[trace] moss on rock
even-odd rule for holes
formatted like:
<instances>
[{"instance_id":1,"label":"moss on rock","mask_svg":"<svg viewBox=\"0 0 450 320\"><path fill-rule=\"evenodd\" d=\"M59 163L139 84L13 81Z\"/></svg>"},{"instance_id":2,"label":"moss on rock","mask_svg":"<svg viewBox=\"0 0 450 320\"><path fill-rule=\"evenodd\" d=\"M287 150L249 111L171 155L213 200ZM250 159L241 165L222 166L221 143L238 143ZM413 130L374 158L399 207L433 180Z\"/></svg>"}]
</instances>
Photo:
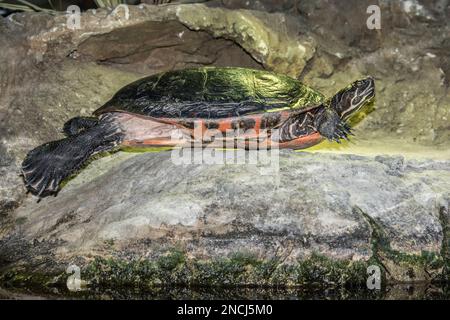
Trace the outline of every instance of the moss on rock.
<instances>
[{"instance_id":1,"label":"moss on rock","mask_svg":"<svg viewBox=\"0 0 450 320\"><path fill-rule=\"evenodd\" d=\"M424 254L420 256L391 255L380 249L367 261L337 260L315 253L306 258L289 264L277 259L264 260L246 252L237 252L227 257L210 259L197 259L190 257L182 249L174 248L163 253L155 259L128 260L114 257L96 257L82 268L81 278L87 285L88 290L81 292L68 292L66 286L68 275L65 270L46 273L40 271L17 268L0 273L0 282L4 288L25 288L39 292L63 294L65 296L100 297L106 292L115 297L119 297L123 294L128 295L125 288L131 288L150 295L165 295L169 289L171 297L182 297L186 290L198 290L212 293L230 288L240 291L244 288L254 288L255 292L264 288L269 291L275 288L294 291L296 295L306 294L304 290L310 295L317 290L335 291L339 298L350 297L354 294L360 295L364 290L364 298L381 298L388 290L368 290L366 286L368 265L377 265L384 271L382 284L384 289L393 278L392 266L396 263L404 270L419 270L436 262L437 257Z\"/></svg>"},{"instance_id":2,"label":"moss on rock","mask_svg":"<svg viewBox=\"0 0 450 320\"><path fill-rule=\"evenodd\" d=\"M284 264L276 259L268 260L262 260L250 254L239 252L225 258L218 258L210 260L200 260L189 258L181 251L173 250L153 261L147 260L126 261L113 258L102 258L98 257L84 269L83 275L94 285L129 285L146 287L157 285L208 286L281 286L285 287L307 285L334 285L338 286L349 285L363 285L366 280L367 263L341 260L333 260L315 253L305 260L290 264Z\"/></svg>"},{"instance_id":3,"label":"moss on rock","mask_svg":"<svg viewBox=\"0 0 450 320\"><path fill-rule=\"evenodd\" d=\"M445 279L444 271L444 267L446 263L442 255L437 253L423 250L420 255L405 253L392 249L389 241L381 225L359 208L355 207L355 210L362 214L369 224L372 230L371 242L372 248L372 256L369 262L380 266L384 271L382 274L383 278L383 282L411 282L417 279L426 279L430 281L440 281Z\"/></svg>"}]
</instances>

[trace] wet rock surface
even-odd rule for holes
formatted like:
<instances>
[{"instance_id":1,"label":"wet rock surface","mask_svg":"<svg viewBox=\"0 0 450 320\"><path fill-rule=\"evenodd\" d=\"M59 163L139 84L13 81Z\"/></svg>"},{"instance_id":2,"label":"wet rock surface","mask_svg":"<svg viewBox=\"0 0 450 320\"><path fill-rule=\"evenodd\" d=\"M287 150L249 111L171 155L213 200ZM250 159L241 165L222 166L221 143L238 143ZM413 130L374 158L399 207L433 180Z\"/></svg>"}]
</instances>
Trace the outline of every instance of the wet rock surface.
<instances>
[{"instance_id":1,"label":"wet rock surface","mask_svg":"<svg viewBox=\"0 0 450 320\"><path fill-rule=\"evenodd\" d=\"M95 256L121 261L157 261L174 250L182 253L182 265L189 265L191 260L213 261L242 251L254 258L240 263L254 267L246 279L242 273L237 282L245 283L250 278L262 284L280 284L299 270L273 272L265 283L255 261L277 261L275 270L297 265L318 253L331 260L381 265L389 280L406 281L441 279L448 268L448 243L450 172L447 152L450 139L449 43L448 4L440 9L433 4L411 1L381 2L382 30L366 29L367 1L270 2L214 1L206 5L130 6L129 20L123 11L100 10L83 13L79 30L67 29L67 16L36 13L15 14L0 20L0 60L9 62L0 64L0 264L5 268L18 265L43 273L59 273L73 261L82 266L92 265ZM168 153L139 155L120 152L93 162L64 188L57 197L44 199L38 203L34 197L26 194L19 172L19 166L27 151L44 142L61 138L61 124L75 115L88 115L103 104L122 86L145 75L168 70L203 65L240 66L273 70L298 78L329 96L355 79L371 73L377 84L377 100L373 111L355 126L356 140L338 147L324 143L319 151L328 151L332 154L282 152L277 175L262 175L259 167L247 165L198 165L176 166ZM189 280L203 282L194 272ZM394 150L399 156L386 155L387 150ZM403 150L414 150L406 157L402 156ZM297 280L290 278L289 283L298 284ZM218 270L214 263L208 270Z\"/></svg>"}]
</instances>

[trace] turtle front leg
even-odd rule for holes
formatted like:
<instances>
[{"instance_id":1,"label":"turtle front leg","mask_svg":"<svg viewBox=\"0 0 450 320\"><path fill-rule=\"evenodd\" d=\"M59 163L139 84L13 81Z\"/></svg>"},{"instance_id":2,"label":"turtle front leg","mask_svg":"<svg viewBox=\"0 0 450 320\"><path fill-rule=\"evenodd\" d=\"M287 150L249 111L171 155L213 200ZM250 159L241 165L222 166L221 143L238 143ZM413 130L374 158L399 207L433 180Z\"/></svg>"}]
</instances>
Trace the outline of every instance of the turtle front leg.
<instances>
[{"instance_id":1,"label":"turtle front leg","mask_svg":"<svg viewBox=\"0 0 450 320\"><path fill-rule=\"evenodd\" d=\"M81 132L91 128L97 125L98 123L98 119L93 117L74 117L65 123L63 127L63 131L68 137L73 136Z\"/></svg>"},{"instance_id":2,"label":"turtle front leg","mask_svg":"<svg viewBox=\"0 0 450 320\"><path fill-rule=\"evenodd\" d=\"M325 108L317 114L315 121L315 126L320 134L324 137L331 141L342 142L339 140L344 139L349 140L347 135L352 135L351 129L349 125L342 120L334 109Z\"/></svg>"},{"instance_id":3,"label":"turtle front leg","mask_svg":"<svg viewBox=\"0 0 450 320\"><path fill-rule=\"evenodd\" d=\"M39 146L29 152L22 163L22 173L27 189L40 197L43 197L58 192L62 181L74 173L94 154L103 151L110 150L122 142L124 135L118 124L110 121L100 121L98 125L88 130L84 130L79 133L60 140L49 142Z\"/></svg>"}]
</instances>

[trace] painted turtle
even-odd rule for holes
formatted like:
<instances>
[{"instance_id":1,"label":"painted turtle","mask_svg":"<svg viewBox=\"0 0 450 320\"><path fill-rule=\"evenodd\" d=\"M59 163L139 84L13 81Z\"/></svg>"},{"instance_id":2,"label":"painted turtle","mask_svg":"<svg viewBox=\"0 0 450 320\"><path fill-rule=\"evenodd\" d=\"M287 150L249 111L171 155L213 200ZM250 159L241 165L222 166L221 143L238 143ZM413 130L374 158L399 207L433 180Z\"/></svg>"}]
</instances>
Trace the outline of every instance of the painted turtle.
<instances>
[{"instance_id":1,"label":"painted turtle","mask_svg":"<svg viewBox=\"0 0 450 320\"><path fill-rule=\"evenodd\" d=\"M374 80L370 77L355 82L343 89L327 100L318 92L287 76L266 71L229 67L225 68L205 67L160 73L136 81L122 88L104 105L94 112L95 117L75 117L63 125L66 138L41 145L29 152L22 164L22 172L27 188L37 195L42 196L57 192L61 181L79 169L87 159L98 152L110 150L118 146L141 147L145 146L188 147L194 142L204 147L222 147L224 143L232 141L235 148L282 148L301 149L317 144L325 138L338 142L350 135L350 128L346 120L374 98Z\"/></svg>"}]
</instances>

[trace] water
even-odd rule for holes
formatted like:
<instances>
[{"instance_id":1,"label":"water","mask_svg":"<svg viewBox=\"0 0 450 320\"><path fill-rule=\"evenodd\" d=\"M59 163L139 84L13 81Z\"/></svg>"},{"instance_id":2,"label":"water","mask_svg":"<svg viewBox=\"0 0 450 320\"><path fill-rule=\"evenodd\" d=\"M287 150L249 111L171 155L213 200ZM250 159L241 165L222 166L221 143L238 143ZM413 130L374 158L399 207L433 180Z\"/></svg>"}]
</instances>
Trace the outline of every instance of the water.
<instances>
[{"instance_id":1,"label":"water","mask_svg":"<svg viewBox=\"0 0 450 320\"><path fill-rule=\"evenodd\" d=\"M56 287L43 290L39 288L24 287L20 288L0 288L0 299L68 299L109 300L113 299L152 300L158 299L183 300L199 299L204 300L220 299L231 300L239 299L246 300L270 300L352 300L356 299L371 300L450 300L450 284L441 283L435 284L406 284L390 285L378 290L369 290L365 288L330 288L316 287L285 289L287 288L263 288L243 287L239 288L233 287L228 288L220 287L215 288L199 287L190 288L180 287L168 287L143 290L138 288L126 287L104 288L91 288L76 292L71 291L63 287Z\"/></svg>"}]
</instances>

